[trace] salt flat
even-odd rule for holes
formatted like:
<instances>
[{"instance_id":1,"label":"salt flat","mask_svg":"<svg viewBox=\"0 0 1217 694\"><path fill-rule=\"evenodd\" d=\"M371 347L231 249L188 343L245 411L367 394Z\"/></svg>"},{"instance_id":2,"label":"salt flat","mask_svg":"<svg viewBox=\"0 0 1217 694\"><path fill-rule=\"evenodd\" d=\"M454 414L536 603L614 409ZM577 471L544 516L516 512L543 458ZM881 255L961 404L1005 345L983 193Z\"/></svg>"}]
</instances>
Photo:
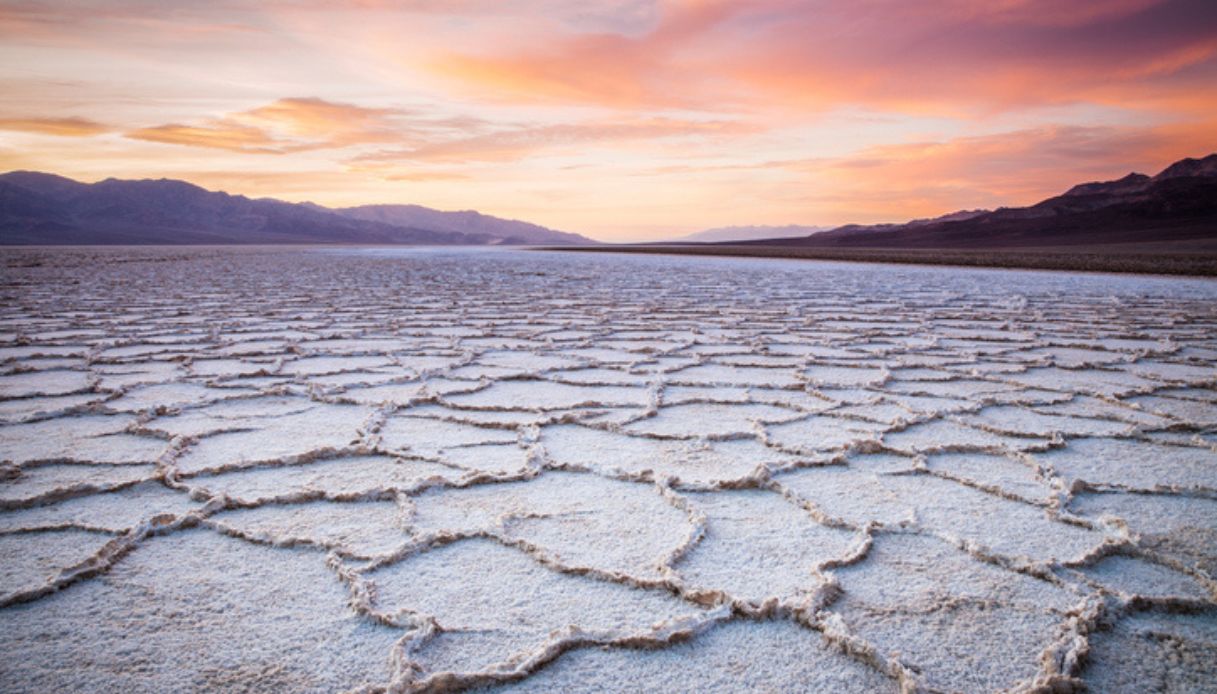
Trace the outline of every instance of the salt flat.
<instances>
[{"instance_id":1,"label":"salt flat","mask_svg":"<svg viewBox=\"0 0 1217 694\"><path fill-rule=\"evenodd\" d=\"M485 688L537 691L1217 691L1217 282L1201 280L738 259L439 250L146 248L5 250L0 325L0 683L3 691L437 691Z\"/></svg>"}]
</instances>

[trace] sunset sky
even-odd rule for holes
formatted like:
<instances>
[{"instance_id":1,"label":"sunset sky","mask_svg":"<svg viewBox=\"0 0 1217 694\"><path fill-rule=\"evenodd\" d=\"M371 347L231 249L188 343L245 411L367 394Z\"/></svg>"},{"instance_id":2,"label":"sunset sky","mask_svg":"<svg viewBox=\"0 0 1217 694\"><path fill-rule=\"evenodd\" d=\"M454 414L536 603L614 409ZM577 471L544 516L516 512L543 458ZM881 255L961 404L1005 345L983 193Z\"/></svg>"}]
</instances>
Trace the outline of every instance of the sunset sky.
<instances>
[{"instance_id":1,"label":"sunset sky","mask_svg":"<svg viewBox=\"0 0 1217 694\"><path fill-rule=\"evenodd\" d=\"M1217 152L1217 3L1213 0L948 0L756 1L634 0L591 2L548 0L281 0L0 2L0 170L35 169L82 179L171 177L230 192L328 204L415 203L443 209L473 209L611 240L667 238L717 225L902 221L967 208L1028 204L1085 180L1117 178L1132 170L1153 173L1176 159Z\"/></svg>"}]
</instances>

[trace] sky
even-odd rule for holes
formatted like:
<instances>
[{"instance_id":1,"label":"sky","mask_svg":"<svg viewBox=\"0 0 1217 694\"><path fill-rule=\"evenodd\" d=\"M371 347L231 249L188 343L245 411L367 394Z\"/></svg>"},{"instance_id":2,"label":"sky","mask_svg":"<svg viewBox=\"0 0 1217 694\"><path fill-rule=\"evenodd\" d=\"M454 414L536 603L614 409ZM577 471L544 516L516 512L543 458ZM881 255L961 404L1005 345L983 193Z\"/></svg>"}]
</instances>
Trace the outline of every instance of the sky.
<instances>
[{"instance_id":1,"label":"sky","mask_svg":"<svg viewBox=\"0 0 1217 694\"><path fill-rule=\"evenodd\" d=\"M88 0L45 2L0 0L0 170L31 169L92 181L108 178L178 178L228 192L337 206L407 202L442 209L473 209L613 241L661 239L724 225L876 223L934 216L958 210L1029 204L1083 181L1115 179L1133 170L1153 174L1175 160L1217 152L1217 3L1212 0L605 0L259 0Z\"/></svg>"}]
</instances>

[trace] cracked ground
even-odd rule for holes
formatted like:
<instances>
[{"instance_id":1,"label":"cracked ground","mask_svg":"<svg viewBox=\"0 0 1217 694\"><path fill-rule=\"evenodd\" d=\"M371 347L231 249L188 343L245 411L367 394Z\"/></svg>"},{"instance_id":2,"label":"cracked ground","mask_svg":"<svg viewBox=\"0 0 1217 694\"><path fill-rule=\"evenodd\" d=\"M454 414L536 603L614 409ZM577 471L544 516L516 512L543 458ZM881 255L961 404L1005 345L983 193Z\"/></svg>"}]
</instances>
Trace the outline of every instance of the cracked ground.
<instances>
[{"instance_id":1,"label":"cracked ground","mask_svg":"<svg viewBox=\"0 0 1217 694\"><path fill-rule=\"evenodd\" d=\"M471 251L265 249L5 250L0 317L0 689L7 691L664 691L987 692L992 691L1217 692L1217 285L1214 281L773 261Z\"/></svg>"}]
</instances>

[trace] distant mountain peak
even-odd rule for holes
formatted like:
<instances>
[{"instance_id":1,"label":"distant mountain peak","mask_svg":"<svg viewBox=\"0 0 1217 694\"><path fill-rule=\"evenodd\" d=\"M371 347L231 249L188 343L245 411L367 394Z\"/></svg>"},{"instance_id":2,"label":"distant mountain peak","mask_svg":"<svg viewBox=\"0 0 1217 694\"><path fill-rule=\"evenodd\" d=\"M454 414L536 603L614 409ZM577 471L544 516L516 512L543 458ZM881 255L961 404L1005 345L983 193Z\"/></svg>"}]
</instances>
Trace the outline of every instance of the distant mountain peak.
<instances>
[{"instance_id":1,"label":"distant mountain peak","mask_svg":"<svg viewBox=\"0 0 1217 694\"><path fill-rule=\"evenodd\" d=\"M1065 196L1078 196L1102 194L1119 194L1137 192L1145 189L1153 179L1146 175L1134 172L1116 180L1103 182L1092 182L1076 185L1066 191Z\"/></svg>"},{"instance_id":2,"label":"distant mountain peak","mask_svg":"<svg viewBox=\"0 0 1217 694\"><path fill-rule=\"evenodd\" d=\"M1174 163L1155 176L1153 180L1163 180L1182 177L1217 177L1217 153L1198 159L1186 158Z\"/></svg>"}]
</instances>

